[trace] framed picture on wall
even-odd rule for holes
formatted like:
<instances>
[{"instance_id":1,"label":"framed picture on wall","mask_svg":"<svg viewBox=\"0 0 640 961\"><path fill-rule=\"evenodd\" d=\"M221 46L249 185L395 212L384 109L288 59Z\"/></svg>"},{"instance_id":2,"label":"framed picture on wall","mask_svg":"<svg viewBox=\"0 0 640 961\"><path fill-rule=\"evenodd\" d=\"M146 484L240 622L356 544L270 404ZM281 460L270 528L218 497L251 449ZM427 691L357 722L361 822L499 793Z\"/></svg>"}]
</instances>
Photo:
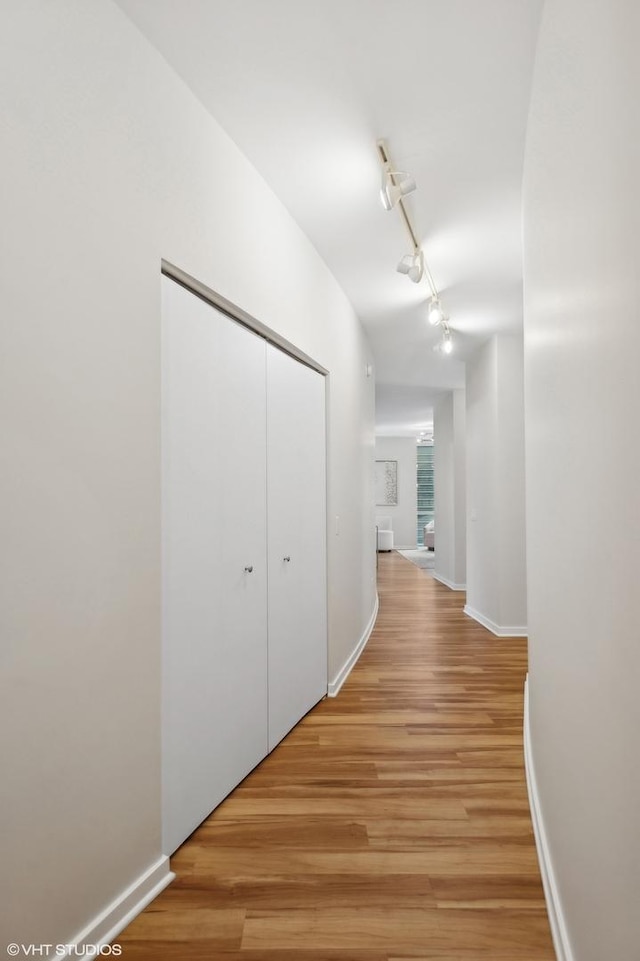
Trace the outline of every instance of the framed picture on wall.
<instances>
[{"instance_id":1,"label":"framed picture on wall","mask_svg":"<svg viewBox=\"0 0 640 961\"><path fill-rule=\"evenodd\" d=\"M397 506L398 502L397 460L376 460L375 465L375 499L376 506Z\"/></svg>"}]
</instances>

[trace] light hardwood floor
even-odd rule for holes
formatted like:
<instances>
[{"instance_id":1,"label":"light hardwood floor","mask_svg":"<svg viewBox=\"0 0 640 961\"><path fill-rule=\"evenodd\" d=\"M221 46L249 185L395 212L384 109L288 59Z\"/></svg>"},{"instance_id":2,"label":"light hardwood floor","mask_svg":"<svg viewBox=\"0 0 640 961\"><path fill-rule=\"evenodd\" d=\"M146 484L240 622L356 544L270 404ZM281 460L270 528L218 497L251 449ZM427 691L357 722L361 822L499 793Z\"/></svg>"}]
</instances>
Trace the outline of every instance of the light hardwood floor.
<instances>
[{"instance_id":1,"label":"light hardwood floor","mask_svg":"<svg viewBox=\"0 0 640 961\"><path fill-rule=\"evenodd\" d=\"M462 613L464 594L452 592L396 553L380 556L379 578L380 612L372 638L338 697L320 703L189 839L171 860L178 879L118 937L125 961L212 959L253 961L554 961L528 806L522 755L523 686L526 668L526 639L498 639Z\"/></svg>"}]
</instances>

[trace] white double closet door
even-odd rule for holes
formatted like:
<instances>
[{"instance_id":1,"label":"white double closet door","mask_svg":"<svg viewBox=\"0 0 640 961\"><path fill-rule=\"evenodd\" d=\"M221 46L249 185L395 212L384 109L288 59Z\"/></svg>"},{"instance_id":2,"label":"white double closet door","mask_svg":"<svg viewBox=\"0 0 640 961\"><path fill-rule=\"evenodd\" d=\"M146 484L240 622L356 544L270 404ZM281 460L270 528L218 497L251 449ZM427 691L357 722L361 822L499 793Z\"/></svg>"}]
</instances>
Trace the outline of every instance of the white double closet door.
<instances>
[{"instance_id":1,"label":"white double closet door","mask_svg":"<svg viewBox=\"0 0 640 961\"><path fill-rule=\"evenodd\" d=\"M163 277L162 412L163 631L162 754L164 852L171 853L327 691L325 416L325 378L234 321L167 277Z\"/></svg>"}]
</instances>

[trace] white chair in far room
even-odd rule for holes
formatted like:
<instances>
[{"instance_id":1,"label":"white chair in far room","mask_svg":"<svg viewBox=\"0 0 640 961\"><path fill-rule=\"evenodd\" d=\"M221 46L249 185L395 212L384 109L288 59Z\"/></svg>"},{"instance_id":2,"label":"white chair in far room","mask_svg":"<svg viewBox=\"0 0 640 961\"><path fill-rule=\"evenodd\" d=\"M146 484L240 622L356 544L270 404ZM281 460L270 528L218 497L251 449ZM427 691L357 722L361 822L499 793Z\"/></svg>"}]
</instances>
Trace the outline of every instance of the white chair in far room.
<instances>
[{"instance_id":1,"label":"white chair in far room","mask_svg":"<svg viewBox=\"0 0 640 961\"><path fill-rule=\"evenodd\" d=\"M434 532L434 522L433 520L424 526L424 547L430 550L434 550L435 533Z\"/></svg>"},{"instance_id":2,"label":"white chair in far room","mask_svg":"<svg viewBox=\"0 0 640 961\"><path fill-rule=\"evenodd\" d=\"M377 550L385 552L394 550L394 542L392 520L391 516L381 516L376 518L377 536Z\"/></svg>"}]
</instances>

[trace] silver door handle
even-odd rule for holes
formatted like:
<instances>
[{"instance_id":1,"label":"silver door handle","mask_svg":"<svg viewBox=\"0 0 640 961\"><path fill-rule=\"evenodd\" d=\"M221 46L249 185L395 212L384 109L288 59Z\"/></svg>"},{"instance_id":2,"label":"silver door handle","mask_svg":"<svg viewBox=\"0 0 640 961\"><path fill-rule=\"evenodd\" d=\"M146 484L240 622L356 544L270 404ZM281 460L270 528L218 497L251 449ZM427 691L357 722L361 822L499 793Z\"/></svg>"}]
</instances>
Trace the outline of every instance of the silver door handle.
<instances>
[{"instance_id":1,"label":"silver door handle","mask_svg":"<svg viewBox=\"0 0 640 961\"><path fill-rule=\"evenodd\" d=\"M244 571L248 573L252 573L253 571L253 565L249 565L251 566L245 566Z\"/></svg>"},{"instance_id":2,"label":"silver door handle","mask_svg":"<svg viewBox=\"0 0 640 961\"><path fill-rule=\"evenodd\" d=\"M291 561L291 557L289 556L285 556L283 559L284 562L289 562Z\"/></svg>"}]
</instances>

